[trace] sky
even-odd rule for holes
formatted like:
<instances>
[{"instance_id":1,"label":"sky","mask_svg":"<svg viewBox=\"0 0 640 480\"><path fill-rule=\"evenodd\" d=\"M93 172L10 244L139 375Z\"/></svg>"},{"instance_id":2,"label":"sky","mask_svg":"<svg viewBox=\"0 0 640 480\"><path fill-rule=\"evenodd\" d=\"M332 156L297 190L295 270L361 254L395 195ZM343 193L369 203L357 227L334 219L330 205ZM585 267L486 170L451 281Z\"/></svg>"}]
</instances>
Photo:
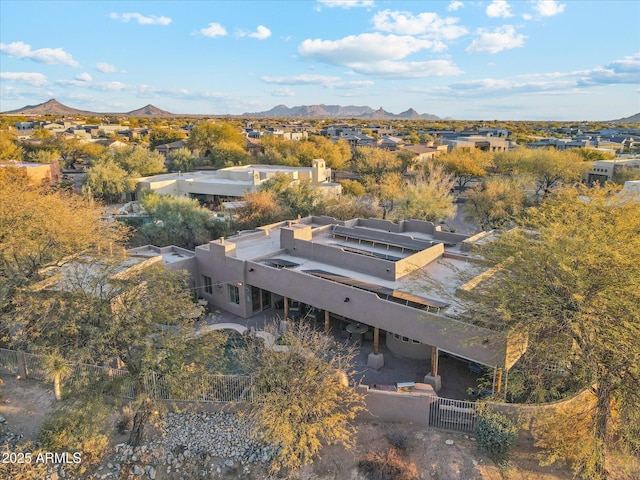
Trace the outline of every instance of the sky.
<instances>
[{"instance_id":1,"label":"sky","mask_svg":"<svg viewBox=\"0 0 640 480\"><path fill-rule=\"evenodd\" d=\"M289 107L314 104L367 106L398 114L410 108L444 118L475 120L512 120L605 121L640 113L640 2L636 0L570 0L406 1L358 0L110 1L0 0L0 112L38 104L53 98L70 107L99 112L127 112L150 104L172 113L223 115L266 111L281 103Z\"/></svg>"}]
</instances>

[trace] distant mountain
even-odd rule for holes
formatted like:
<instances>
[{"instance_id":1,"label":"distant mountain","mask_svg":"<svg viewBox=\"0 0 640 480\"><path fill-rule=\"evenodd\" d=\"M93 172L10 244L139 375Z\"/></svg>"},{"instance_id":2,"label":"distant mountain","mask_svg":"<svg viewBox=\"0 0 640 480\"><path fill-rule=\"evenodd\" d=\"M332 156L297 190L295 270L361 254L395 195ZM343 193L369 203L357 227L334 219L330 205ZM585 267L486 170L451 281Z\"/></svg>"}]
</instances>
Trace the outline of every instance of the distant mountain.
<instances>
[{"instance_id":1,"label":"distant mountain","mask_svg":"<svg viewBox=\"0 0 640 480\"><path fill-rule=\"evenodd\" d=\"M124 116L141 117L178 116L168 112L149 104L142 108L125 113L101 113L75 109L67 106L54 99L52 99L44 103L36 105L29 105L19 109L5 112L2 114L25 115L46 115L69 116L94 116L111 115Z\"/></svg>"},{"instance_id":2,"label":"distant mountain","mask_svg":"<svg viewBox=\"0 0 640 480\"><path fill-rule=\"evenodd\" d=\"M640 123L640 113L637 113L629 117L622 118L617 120L613 120L612 122L619 123Z\"/></svg>"},{"instance_id":3,"label":"distant mountain","mask_svg":"<svg viewBox=\"0 0 640 480\"><path fill-rule=\"evenodd\" d=\"M278 105L267 111L250 113L244 113L243 116L260 117L287 117L310 118L353 118L374 119L378 120L383 119L423 119L436 120L440 119L438 116L430 114L420 114L413 109L410 109L397 115L386 111L381 107L377 110L367 106L350 106L328 105L320 104L322 105L310 105L296 106L290 108L285 105Z\"/></svg>"},{"instance_id":4,"label":"distant mountain","mask_svg":"<svg viewBox=\"0 0 640 480\"><path fill-rule=\"evenodd\" d=\"M54 99L52 99L46 102L36 105L29 105L20 109L4 112L6 114L29 115L52 115L75 116L92 116L96 113L76 109L66 106Z\"/></svg>"},{"instance_id":5,"label":"distant mountain","mask_svg":"<svg viewBox=\"0 0 640 480\"><path fill-rule=\"evenodd\" d=\"M158 108L150 104L146 105L146 106L139 109L128 112L126 115L131 116L137 117L150 116L154 117L163 116L176 116L171 113Z\"/></svg>"}]
</instances>

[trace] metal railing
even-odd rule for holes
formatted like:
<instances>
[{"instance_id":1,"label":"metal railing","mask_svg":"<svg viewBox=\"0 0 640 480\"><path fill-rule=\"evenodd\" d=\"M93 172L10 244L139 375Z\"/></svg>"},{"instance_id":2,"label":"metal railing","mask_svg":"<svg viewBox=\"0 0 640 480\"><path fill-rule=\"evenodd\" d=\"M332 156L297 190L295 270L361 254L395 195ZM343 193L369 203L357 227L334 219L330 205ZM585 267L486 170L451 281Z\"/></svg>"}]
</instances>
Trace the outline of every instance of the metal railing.
<instances>
[{"instance_id":1,"label":"metal railing","mask_svg":"<svg viewBox=\"0 0 640 480\"><path fill-rule=\"evenodd\" d=\"M478 412L476 402L457 400L438 397L430 404L429 423L433 427L459 431L473 432L475 427Z\"/></svg>"},{"instance_id":2,"label":"metal railing","mask_svg":"<svg viewBox=\"0 0 640 480\"><path fill-rule=\"evenodd\" d=\"M73 363L69 374L63 379L63 383L72 386L79 386L83 384L96 384L102 381L114 381L116 395L133 400L142 390L153 399L164 401L178 401L208 403L252 403L257 396L252 376L243 375L209 375L203 374L171 379L154 372L146 374L136 383L127 370L80 363ZM4 349L0 349L0 372L14 375L20 373L20 357L23 357L23 367L27 378L43 381L49 380L45 363L45 356L41 355Z\"/></svg>"},{"instance_id":3,"label":"metal railing","mask_svg":"<svg viewBox=\"0 0 640 480\"><path fill-rule=\"evenodd\" d=\"M16 351L0 348L0 372L12 375L16 375L18 372L18 359Z\"/></svg>"}]
</instances>

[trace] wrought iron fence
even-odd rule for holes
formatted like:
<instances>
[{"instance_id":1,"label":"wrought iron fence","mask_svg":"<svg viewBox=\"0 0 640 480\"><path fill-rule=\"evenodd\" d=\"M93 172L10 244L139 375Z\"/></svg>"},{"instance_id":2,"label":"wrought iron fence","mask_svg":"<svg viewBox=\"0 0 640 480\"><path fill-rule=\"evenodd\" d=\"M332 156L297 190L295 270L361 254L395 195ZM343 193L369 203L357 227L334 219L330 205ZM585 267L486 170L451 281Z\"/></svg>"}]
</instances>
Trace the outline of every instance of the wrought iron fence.
<instances>
[{"instance_id":1,"label":"wrought iron fence","mask_svg":"<svg viewBox=\"0 0 640 480\"><path fill-rule=\"evenodd\" d=\"M103 381L108 382L114 387L113 391L119 396L133 400L142 389L152 399L168 401L181 401L207 403L249 403L255 401L254 383L252 377L244 375L200 375L171 379L154 372L145 375L137 385L127 370L88 364L76 363L71 365L71 371L63 381L70 386L93 385ZM19 354L24 356L24 367L27 378L43 381L47 379L45 356L36 354L19 352L0 348L0 372L14 375L19 372Z\"/></svg>"},{"instance_id":2,"label":"wrought iron fence","mask_svg":"<svg viewBox=\"0 0 640 480\"><path fill-rule=\"evenodd\" d=\"M473 432L476 423L477 413L477 405L475 402L450 399L438 397L430 405L429 420L429 424L434 427L458 431Z\"/></svg>"},{"instance_id":3,"label":"wrought iron fence","mask_svg":"<svg viewBox=\"0 0 640 480\"><path fill-rule=\"evenodd\" d=\"M18 372L18 360L16 351L0 348L0 372L12 375L16 375Z\"/></svg>"}]
</instances>

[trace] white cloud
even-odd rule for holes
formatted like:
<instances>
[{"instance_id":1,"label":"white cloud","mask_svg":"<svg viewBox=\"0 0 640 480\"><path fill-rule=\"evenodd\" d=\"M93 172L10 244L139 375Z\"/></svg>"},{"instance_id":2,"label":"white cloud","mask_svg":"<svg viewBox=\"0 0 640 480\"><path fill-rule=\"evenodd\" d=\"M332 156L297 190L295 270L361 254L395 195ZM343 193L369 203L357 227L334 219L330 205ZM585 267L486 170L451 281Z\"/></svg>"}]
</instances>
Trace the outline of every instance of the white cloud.
<instances>
[{"instance_id":1,"label":"white cloud","mask_svg":"<svg viewBox=\"0 0 640 480\"><path fill-rule=\"evenodd\" d=\"M486 11L487 16L494 18L505 18L513 16L510 5L508 4L506 0L493 0L492 3L487 6Z\"/></svg>"},{"instance_id":2,"label":"white cloud","mask_svg":"<svg viewBox=\"0 0 640 480\"><path fill-rule=\"evenodd\" d=\"M450 17L441 18L437 13L429 12L425 12L414 15L408 12L385 10L375 14L372 20L375 29L386 32L404 35L420 35L430 39L443 40L452 40L460 37L468 33L468 30L463 26L457 24L459 20L458 18ZM440 45L438 49L443 49L444 45Z\"/></svg>"},{"instance_id":3,"label":"white cloud","mask_svg":"<svg viewBox=\"0 0 640 480\"><path fill-rule=\"evenodd\" d=\"M567 4L561 4L554 0L536 0L534 3L533 9L540 15L544 17L549 17L554 16L563 12Z\"/></svg>"},{"instance_id":4,"label":"white cloud","mask_svg":"<svg viewBox=\"0 0 640 480\"><path fill-rule=\"evenodd\" d=\"M208 27L202 28L199 32L203 35L208 37L227 36L227 31L223 26L218 23L209 23Z\"/></svg>"},{"instance_id":5,"label":"white cloud","mask_svg":"<svg viewBox=\"0 0 640 480\"><path fill-rule=\"evenodd\" d=\"M464 4L462 1L454 0L455 1L451 1L448 7L448 11L456 11L464 6Z\"/></svg>"},{"instance_id":6,"label":"white cloud","mask_svg":"<svg viewBox=\"0 0 640 480\"><path fill-rule=\"evenodd\" d=\"M343 8L347 9L357 7L370 7L374 6L374 0L317 0L320 5L331 8L336 7Z\"/></svg>"},{"instance_id":7,"label":"white cloud","mask_svg":"<svg viewBox=\"0 0 640 480\"><path fill-rule=\"evenodd\" d=\"M260 24L257 28L256 32L249 34L249 37L255 38L261 40L268 39L271 35L271 30L266 27Z\"/></svg>"},{"instance_id":8,"label":"white cloud","mask_svg":"<svg viewBox=\"0 0 640 480\"><path fill-rule=\"evenodd\" d=\"M249 33L240 30L237 32L237 36L242 37L246 37L255 38L259 40L264 40L270 37L272 33L270 29L262 25L259 25L255 32Z\"/></svg>"},{"instance_id":9,"label":"white cloud","mask_svg":"<svg viewBox=\"0 0 640 480\"><path fill-rule=\"evenodd\" d=\"M597 84L636 84L640 83L640 52L633 55L625 57L621 60L614 61L604 67L599 66L589 71L585 72L578 84L585 86Z\"/></svg>"},{"instance_id":10,"label":"white cloud","mask_svg":"<svg viewBox=\"0 0 640 480\"><path fill-rule=\"evenodd\" d=\"M18 82L25 83L36 86L43 86L48 83L45 76L41 73L23 72L0 72L0 79L5 80Z\"/></svg>"},{"instance_id":11,"label":"white cloud","mask_svg":"<svg viewBox=\"0 0 640 480\"><path fill-rule=\"evenodd\" d=\"M111 13L110 18L118 20L127 23L132 20L136 21L141 25L153 25L153 24L165 26L169 25L172 21L172 19L167 17L161 16L159 17L151 15L152 16L145 16L139 13L124 13L120 14L116 13Z\"/></svg>"},{"instance_id":12,"label":"white cloud","mask_svg":"<svg viewBox=\"0 0 640 480\"><path fill-rule=\"evenodd\" d=\"M294 97L297 95L291 89L287 88L283 88L279 89L269 89L266 91L272 95L272 96L277 97Z\"/></svg>"},{"instance_id":13,"label":"white cloud","mask_svg":"<svg viewBox=\"0 0 640 480\"><path fill-rule=\"evenodd\" d=\"M464 73L454 63L448 60L434 60L422 62L386 61L382 61L366 63L353 63L349 66L355 71L360 74L373 76L381 78L420 78L431 77L452 76Z\"/></svg>"},{"instance_id":14,"label":"white cloud","mask_svg":"<svg viewBox=\"0 0 640 480\"><path fill-rule=\"evenodd\" d=\"M478 36L466 49L467 53L484 52L494 54L501 51L524 46L525 35L520 34L516 34L515 28L509 24L498 28L491 31L482 28L477 31Z\"/></svg>"},{"instance_id":15,"label":"white cloud","mask_svg":"<svg viewBox=\"0 0 640 480\"><path fill-rule=\"evenodd\" d=\"M284 77L277 77L265 76L261 77L261 80L266 83L285 85L325 85L340 80L340 78L335 76L330 76L306 74Z\"/></svg>"},{"instance_id":16,"label":"white cloud","mask_svg":"<svg viewBox=\"0 0 640 480\"><path fill-rule=\"evenodd\" d=\"M13 42L9 44L0 43L0 51L10 56L22 59L29 59L36 62L51 64L61 64L73 67L79 66L79 63L72 59L72 55L59 48L43 48L35 50L31 50L31 46L22 42Z\"/></svg>"},{"instance_id":17,"label":"white cloud","mask_svg":"<svg viewBox=\"0 0 640 480\"><path fill-rule=\"evenodd\" d=\"M123 70L119 70L116 66L103 62L97 62L95 69L103 73L125 73L127 72Z\"/></svg>"},{"instance_id":18,"label":"white cloud","mask_svg":"<svg viewBox=\"0 0 640 480\"><path fill-rule=\"evenodd\" d=\"M86 72L85 72L76 76L75 79L84 82L92 82L93 79L92 79L91 75Z\"/></svg>"},{"instance_id":19,"label":"white cloud","mask_svg":"<svg viewBox=\"0 0 640 480\"><path fill-rule=\"evenodd\" d=\"M356 89L368 87L375 85L375 82L371 80L364 80L362 81L355 81L337 82L332 84L331 86L338 89Z\"/></svg>"},{"instance_id":20,"label":"white cloud","mask_svg":"<svg viewBox=\"0 0 640 480\"><path fill-rule=\"evenodd\" d=\"M522 15L522 18L527 21L532 19L534 17L531 15L526 13Z\"/></svg>"},{"instance_id":21,"label":"white cloud","mask_svg":"<svg viewBox=\"0 0 640 480\"><path fill-rule=\"evenodd\" d=\"M305 39L298 48L298 52L304 58L341 66L349 66L354 63L362 63L389 60L397 60L424 49L433 48L434 42L424 39L420 39L410 36L384 35L377 33L370 34L366 33L358 35L351 35L338 40Z\"/></svg>"}]
</instances>

